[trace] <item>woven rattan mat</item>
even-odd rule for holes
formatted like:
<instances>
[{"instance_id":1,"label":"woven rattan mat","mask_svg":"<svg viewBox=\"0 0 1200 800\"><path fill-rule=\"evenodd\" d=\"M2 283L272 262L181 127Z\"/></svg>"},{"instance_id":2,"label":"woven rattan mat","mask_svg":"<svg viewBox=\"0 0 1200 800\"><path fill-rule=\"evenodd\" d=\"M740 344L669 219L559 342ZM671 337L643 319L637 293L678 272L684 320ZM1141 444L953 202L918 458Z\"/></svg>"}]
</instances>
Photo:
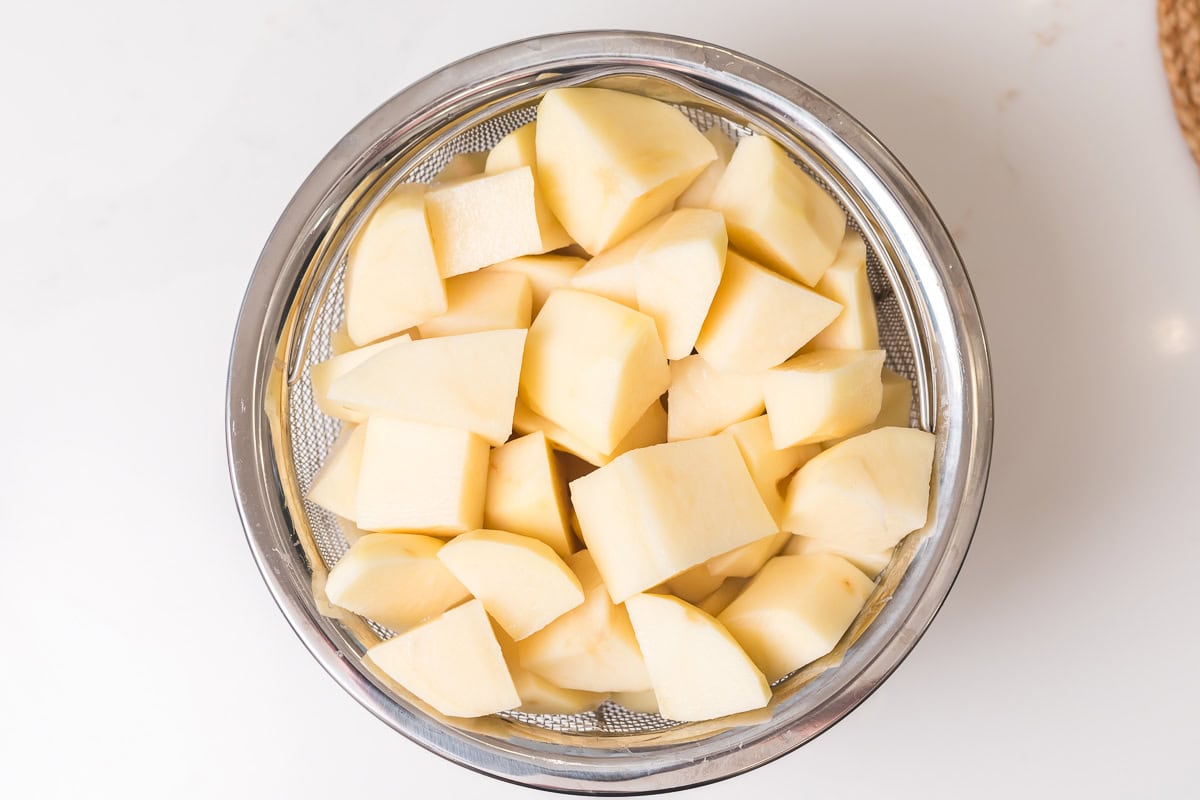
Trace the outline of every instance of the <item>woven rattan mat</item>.
<instances>
[{"instance_id":1,"label":"woven rattan mat","mask_svg":"<svg viewBox=\"0 0 1200 800\"><path fill-rule=\"evenodd\" d=\"M1159 43L1175 109L1185 140L1195 160L1200 166L1200 0L1158 0Z\"/></svg>"}]
</instances>

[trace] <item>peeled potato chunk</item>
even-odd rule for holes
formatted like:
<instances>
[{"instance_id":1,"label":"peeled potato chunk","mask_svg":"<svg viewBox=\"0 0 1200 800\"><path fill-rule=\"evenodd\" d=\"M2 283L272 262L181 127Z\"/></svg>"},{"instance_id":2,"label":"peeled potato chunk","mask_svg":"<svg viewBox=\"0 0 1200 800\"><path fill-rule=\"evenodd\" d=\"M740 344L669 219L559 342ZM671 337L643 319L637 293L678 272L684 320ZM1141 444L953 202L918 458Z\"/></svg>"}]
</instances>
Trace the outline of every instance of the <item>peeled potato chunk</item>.
<instances>
[{"instance_id":1,"label":"peeled potato chunk","mask_svg":"<svg viewBox=\"0 0 1200 800\"><path fill-rule=\"evenodd\" d=\"M543 253L569 244L570 240L547 211L539 215L533 170L528 165L501 173L480 175L430 188L425 197L430 232L441 276L447 278L477 270L497 262L525 255Z\"/></svg>"},{"instance_id":2,"label":"peeled potato chunk","mask_svg":"<svg viewBox=\"0 0 1200 800\"><path fill-rule=\"evenodd\" d=\"M690 603L698 603L711 594L720 586L725 578L711 575L706 566L702 564L692 568L666 581L666 588L674 595Z\"/></svg>"},{"instance_id":3,"label":"peeled potato chunk","mask_svg":"<svg viewBox=\"0 0 1200 800\"><path fill-rule=\"evenodd\" d=\"M546 255L525 256L497 263L487 268L486 272L503 272L524 275L531 283L532 314L534 318L539 313L549 295L555 290L569 287L572 278L587 261L583 258L566 255L544 254Z\"/></svg>"},{"instance_id":4,"label":"peeled potato chunk","mask_svg":"<svg viewBox=\"0 0 1200 800\"><path fill-rule=\"evenodd\" d=\"M539 431L510 441L492 451L489 466L483 524L488 528L504 530L534 538L547 544L560 556L566 558L572 551L572 538L567 516L568 505L562 480L545 434Z\"/></svg>"},{"instance_id":5,"label":"peeled potato chunk","mask_svg":"<svg viewBox=\"0 0 1200 800\"><path fill-rule=\"evenodd\" d=\"M495 624L494 632L503 652L513 682L521 699L520 711L533 714L576 714L595 709L609 696L605 693L585 691L561 687L521 665L518 646L499 626Z\"/></svg>"},{"instance_id":6,"label":"peeled potato chunk","mask_svg":"<svg viewBox=\"0 0 1200 800\"><path fill-rule=\"evenodd\" d=\"M697 604L697 608L710 615L716 617L739 595L749 581L745 578L730 577L725 579L717 589Z\"/></svg>"},{"instance_id":7,"label":"peeled potato chunk","mask_svg":"<svg viewBox=\"0 0 1200 800\"><path fill-rule=\"evenodd\" d=\"M612 597L618 603L709 559L780 530L763 502L732 437L721 435L664 444L632 451L570 484L571 495L581 528L582 536Z\"/></svg>"},{"instance_id":8,"label":"peeled potato chunk","mask_svg":"<svg viewBox=\"0 0 1200 800\"><path fill-rule=\"evenodd\" d=\"M816 456L799 470L788 485L784 529L821 540L844 552L877 552L893 547L907 534L924 526L927 519L935 438L932 433L910 428L886 427L848 439Z\"/></svg>"},{"instance_id":9,"label":"peeled potato chunk","mask_svg":"<svg viewBox=\"0 0 1200 800\"><path fill-rule=\"evenodd\" d=\"M806 556L779 556L768 562L718 618L770 681L774 681L830 652L837 644L861 609L874 587L873 582L846 560L831 554Z\"/></svg>"},{"instance_id":10,"label":"peeled potato chunk","mask_svg":"<svg viewBox=\"0 0 1200 800\"><path fill-rule=\"evenodd\" d=\"M763 675L732 636L717 620L678 598L663 595L639 594L628 598L626 605L652 681L660 712L666 718L681 721L700 721L763 707L770 700L771 690Z\"/></svg>"},{"instance_id":11,"label":"peeled potato chunk","mask_svg":"<svg viewBox=\"0 0 1200 800\"><path fill-rule=\"evenodd\" d=\"M510 436L527 330L510 329L440 337L403 343L386 349L332 382L328 394L330 401L366 414L383 415L460 428L476 433L493 445L503 444Z\"/></svg>"},{"instance_id":12,"label":"peeled potato chunk","mask_svg":"<svg viewBox=\"0 0 1200 800\"><path fill-rule=\"evenodd\" d=\"M775 518L781 521L784 502L781 482L809 460L821 452L821 445L797 445L780 449L775 447L771 434L769 416L764 415L730 425L725 431L734 438L764 501Z\"/></svg>"},{"instance_id":13,"label":"peeled potato chunk","mask_svg":"<svg viewBox=\"0 0 1200 800\"><path fill-rule=\"evenodd\" d=\"M679 110L654 99L623 92L594 88L566 88L549 90L539 104L536 137L538 177L547 202L570 236L591 254L605 250L668 209L699 173L717 158L714 147Z\"/></svg>"},{"instance_id":14,"label":"peeled potato chunk","mask_svg":"<svg viewBox=\"0 0 1200 800\"><path fill-rule=\"evenodd\" d=\"M584 596L579 580L549 546L539 540L505 531L476 530L456 536L438 552L438 558L483 604L487 611L513 640L520 641L583 602Z\"/></svg>"},{"instance_id":15,"label":"peeled potato chunk","mask_svg":"<svg viewBox=\"0 0 1200 800\"><path fill-rule=\"evenodd\" d=\"M666 217L658 217L612 247L593 256L571 279L571 288L580 290L603 297L632 309L638 309L637 288L637 275L640 255L644 246L666 222Z\"/></svg>"},{"instance_id":16,"label":"peeled potato chunk","mask_svg":"<svg viewBox=\"0 0 1200 800\"><path fill-rule=\"evenodd\" d=\"M847 438L883 427L909 427L913 400L913 384L908 378L885 367L881 370L881 405L880 412L872 422L845 437L822 442L821 446L826 449Z\"/></svg>"},{"instance_id":17,"label":"peeled potato chunk","mask_svg":"<svg viewBox=\"0 0 1200 800\"><path fill-rule=\"evenodd\" d=\"M718 126L714 126L704 133L705 138L713 145L718 158L702 171L677 200L675 204L675 208L709 208L711 197L734 152L735 144Z\"/></svg>"},{"instance_id":18,"label":"peeled potato chunk","mask_svg":"<svg viewBox=\"0 0 1200 800\"><path fill-rule=\"evenodd\" d=\"M342 430L332 447L322 467L315 477L307 495L307 499L338 516L353 520L357 517L357 493L366 431L364 426L348 426Z\"/></svg>"},{"instance_id":19,"label":"peeled potato chunk","mask_svg":"<svg viewBox=\"0 0 1200 800\"><path fill-rule=\"evenodd\" d=\"M542 431L555 449L571 454L595 466L601 466L610 462L619 455L630 450L666 442L668 421L667 413L659 402L652 402L640 419L610 453L606 454L589 445L567 430L534 412L518 399L514 415L513 427L516 432L524 434Z\"/></svg>"},{"instance_id":20,"label":"peeled potato chunk","mask_svg":"<svg viewBox=\"0 0 1200 800\"><path fill-rule=\"evenodd\" d=\"M536 157L536 121L525 124L506 135L487 153L485 171L490 174L508 171L523 166L535 167L537 162Z\"/></svg>"},{"instance_id":21,"label":"peeled potato chunk","mask_svg":"<svg viewBox=\"0 0 1200 800\"><path fill-rule=\"evenodd\" d=\"M764 409L763 374L732 373L716 371L699 355L692 355L670 363L671 382L668 392L668 441L675 441L717 434L735 423L761 415Z\"/></svg>"},{"instance_id":22,"label":"peeled potato chunk","mask_svg":"<svg viewBox=\"0 0 1200 800\"><path fill-rule=\"evenodd\" d=\"M787 532L779 532L708 560L705 566L706 571L717 580L726 577L752 577L766 563L786 546L792 535Z\"/></svg>"},{"instance_id":23,"label":"peeled potato chunk","mask_svg":"<svg viewBox=\"0 0 1200 800\"><path fill-rule=\"evenodd\" d=\"M482 523L484 495L488 464L488 448L486 442L468 431L373 415L365 424L365 436L356 499L356 516L351 515L361 529L375 531L423 532L439 535L452 535L477 528Z\"/></svg>"},{"instance_id":24,"label":"peeled potato chunk","mask_svg":"<svg viewBox=\"0 0 1200 800\"><path fill-rule=\"evenodd\" d=\"M483 605L475 599L456 607L429 621L370 648L364 658L441 714L458 717L477 717L517 708L521 701Z\"/></svg>"},{"instance_id":25,"label":"peeled potato chunk","mask_svg":"<svg viewBox=\"0 0 1200 800\"><path fill-rule=\"evenodd\" d=\"M808 345L813 349L848 349L871 350L879 348L879 342L875 304L867 274L866 259L866 247L860 235L852 230L847 230L834 261L814 288L818 293L841 305L842 309L838 316L815 336Z\"/></svg>"},{"instance_id":26,"label":"peeled potato chunk","mask_svg":"<svg viewBox=\"0 0 1200 800\"><path fill-rule=\"evenodd\" d=\"M852 552L837 549L825 541L804 536L792 535L782 552L786 555L810 555L824 553L831 553L849 561L873 581L891 561L895 548L887 548L882 550L869 552Z\"/></svg>"},{"instance_id":27,"label":"peeled potato chunk","mask_svg":"<svg viewBox=\"0 0 1200 800\"><path fill-rule=\"evenodd\" d=\"M512 273L478 271L450 278L445 282L448 302L447 311L419 325L417 329L421 339L505 329L528 328L532 315L532 289L527 277Z\"/></svg>"},{"instance_id":28,"label":"peeled potato chunk","mask_svg":"<svg viewBox=\"0 0 1200 800\"><path fill-rule=\"evenodd\" d=\"M459 180L483 173L487 159L487 153L479 152L467 152L454 154L433 179L433 183L444 183Z\"/></svg>"},{"instance_id":29,"label":"peeled potato chunk","mask_svg":"<svg viewBox=\"0 0 1200 800\"><path fill-rule=\"evenodd\" d=\"M403 630L469 599L471 594L436 557L444 542L440 539L416 534L372 533L359 538L329 573L325 587L327 598L335 605L366 617L394 630Z\"/></svg>"},{"instance_id":30,"label":"peeled potato chunk","mask_svg":"<svg viewBox=\"0 0 1200 800\"><path fill-rule=\"evenodd\" d=\"M608 300L574 290L558 290L551 295L529 331L520 378L520 396L533 411L553 421L592 448L610 454L669 385L669 369L652 318Z\"/></svg>"},{"instance_id":31,"label":"peeled potato chunk","mask_svg":"<svg viewBox=\"0 0 1200 800\"><path fill-rule=\"evenodd\" d=\"M790 357L835 319L841 310L839 304L730 250L727 256L723 277L696 344L696 349L714 368L725 371L754 373L779 365Z\"/></svg>"},{"instance_id":32,"label":"peeled potato chunk","mask_svg":"<svg viewBox=\"0 0 1200 800\"><path fill-rule=\"evenodd\" d=\"M345 308L347 332L352 342L360 346L405 330L445 311L447 302L427 223L423 185L405 184L395 188L372 214L349 247L345 285Z\"/></svg>"},{"instance_id":33,"label":"peeled potato chunk","mask_svg":"<svg viewBox=\"0 0 1200 800\"><path fill-rule=\"evenodd\" d=\"M783 275L814 287L832 263L846 229L846 217L836 201L799 167L778 144L763 135L741 138L710 199L710 207L723 213L727 222L731 244L748 256Z\"/></svg>"},{"instance_id":34,"label":"peeled potato chunk","mask_svg":"<svg viewBox=\"0 0 1200 800\"><path fill-rule=\"evenodd\" d=\"M639 692L614 692L610 699L615 703L635 712L645 714L659 714L657 699L653 689Z\"/></svg>"},{"instance_id":35,"label":"peeled potato chunk","mask_svg":"<svg viewBox=\"0 0 1200 800\"><path fill-rule=\"evenodd\" d=\"M401 335L359 348L352 348L324 361L312 365L309 372L314 400L325 415L350 422L359 423L366 421L367 414L332 400L328 395L330 387L335 380L364 363L371 358L398 343L412 341L408 334Z\"/></svg>"},{"instance_id":36,"label":"peeled potato chunk","mask_svg":"<svg viewBox=\"0 0 1200 800\"><path fill-rule=\"evenodd\" d=\"M854 432L875 419L880 411L882 400L881 371L885 355L881 350L867 351L829 350L801 355L768 372L764 380L764 396L773 440L777 448L821 442Z\"/></svg>"},{"instance_id":37,"label":"peeled potato chunk","mask_svg":"<svg viewBox=\"0 0 1200 800\"><path fill-rule=\"evenodd\" d=\"M355 349L357 346L349 336L345 319L339 325L332 333L330 337L330 345L332 356L337 356L348 352Z\"/></svg>"}]
</instances>

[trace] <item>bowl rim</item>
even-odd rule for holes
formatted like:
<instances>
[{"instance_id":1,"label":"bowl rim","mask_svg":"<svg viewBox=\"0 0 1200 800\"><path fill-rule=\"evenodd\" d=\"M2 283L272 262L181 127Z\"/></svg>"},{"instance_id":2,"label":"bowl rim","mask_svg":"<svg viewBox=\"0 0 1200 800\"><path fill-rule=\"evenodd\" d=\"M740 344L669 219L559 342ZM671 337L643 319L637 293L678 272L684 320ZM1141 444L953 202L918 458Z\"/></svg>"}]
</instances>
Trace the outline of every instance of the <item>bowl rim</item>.
<instances>
[{"instance_id":1,"label":"bowl rim","mask_svg":"<svg viewBox=\"0 0 1200 800\"><path fill-rule=\"evenodd\" d=\"M491 48L448 65L395 94L350 131L311 172L282 213L255 266L239 315L228 369L226 437L231 482L249 547L273 599L310 653L352 697L395 730L429 750L477 772L535 788L585 794L642 794L688 788L740 774L790 752L831 727L873 692L911 651L942 605L962 565L981 512L990 463L993 423L991 375L985 333L973 290L948 230L912 177L871 133L836 104L796 79L757 60L716 45L666 34L615 30L597 30L536 36ZM868 630L861 644L870 655L853 664L837 691L803 716L730 731L699 741L682 763L665 763L652 749L630 748L620 756L549 755L548 751L448 727L395 700L380 683L344 656L345 634L315 607L307 574L297 563L291 522L278 481L264 406L280 336L296 299L294 292L314 247L350 181L357 184L370 157L387 138L397 136L397 121L426 120L468 94L499 85L512 73L594 61L636 69L656 63L716 82L749 105L759 104L819 133L838 164L852 163L857 193L881 205L873 210L895 224L876 245L893 252L926 253L923 291L936 293L916 298L931 329L930 347L956 354L960 370L938 370L937 380L946 382L958 424L938 431L938 460L955 490L956 504L939 504L929 527L942 532L938 554L920 581L902 579L896 594L906 612L885 642ZM951 409L937 408L940 421Z\"/></svg>"}]
</instances>

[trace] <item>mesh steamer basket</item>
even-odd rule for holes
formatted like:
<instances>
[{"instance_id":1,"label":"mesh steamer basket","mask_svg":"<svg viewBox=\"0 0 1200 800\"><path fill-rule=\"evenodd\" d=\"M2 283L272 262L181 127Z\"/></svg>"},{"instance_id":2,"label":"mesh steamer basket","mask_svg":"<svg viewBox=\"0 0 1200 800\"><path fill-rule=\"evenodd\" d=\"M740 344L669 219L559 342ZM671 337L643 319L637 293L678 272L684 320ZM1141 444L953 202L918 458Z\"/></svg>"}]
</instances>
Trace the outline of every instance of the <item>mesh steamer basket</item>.
<instances>
[{"instance_id":1,"label":"mesh steamer basket","mask_svg":"<svg viewBox=\"0 0 1200 800\"><path fill-rule=\"evenodd\" d=\"M363 706L413 741L468 768L532 787L604 794L664 791L722 779L770 761L823 732L869 695L905 657L937 612L961 565L980 513L990 456L992 424L990 375L982 324L969 283L949 234L914 181L879 142L843 110L802 83L764 64L716 46L660 34L602 31L543 36L502 46L452 64L398 93L351 131L313 171L285 210L265 247L248 286L235 337L229 371L227 436L232 481L250 547L268 587L296 633L331 676ZM537 101L550 87L596 85L638 92L676 104L702 129L717 124L733 136L753 132L772 136L840 202L868 244L870 272L888 365L915 381L913 424L937 434L930 524L904 541L860 617L833 654L778 683L768 708L709 723L677 724L606 703L595 712L570 716L500 715L479 720L450 720L362 664L363 649L390 632L351 615L339 615L322 600L324 576L348 546L336 520L302 498L339 429L314 403L307 367L330 356L330 335L340 321L345 247L378 201L399 181L428 181L454 153L483 150L534 116Z\"/></svg>"}]
</instances>

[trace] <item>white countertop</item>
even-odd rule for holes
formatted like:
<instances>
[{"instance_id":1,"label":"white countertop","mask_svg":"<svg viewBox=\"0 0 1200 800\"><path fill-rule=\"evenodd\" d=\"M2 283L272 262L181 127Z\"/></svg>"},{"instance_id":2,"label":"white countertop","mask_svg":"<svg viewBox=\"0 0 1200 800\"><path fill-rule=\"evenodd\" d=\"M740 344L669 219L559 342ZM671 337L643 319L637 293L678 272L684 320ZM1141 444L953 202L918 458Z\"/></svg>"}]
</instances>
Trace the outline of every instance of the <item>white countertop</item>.
<instances>
[{"instance_id":1,"label":"white countertop","mask_svg":"<svg viewBox=\"0 0 1200 800\"><path fill-rule=\"evenodd\" d=\"M668 3L616 0L580 8L568 3L221 2L20 4L0 31L5 120L0 160L4 290L0 295L0 328L8 347L0 405L8 422L0 461L1 605L7 612L0 665L0 797L176 797L533 796L458 768L410 744L358 707L309 657L271 601L249 557L226 478L222 404L229 343L246 279L278 214L311 167L357 120L395 91L442 64L493 44L536 33L603 26L664 30L724 44L784 68L843 104L891 147L922 184L956 236L984 312L994 361L997 427L988 503L964 571L932 630L890 680L846 720L802 750L746 776L695 791L694 796L916 797L1180 797L1197 791L1200 698L1197 605L1200 354L1200 176L1176 129L1159 61L1151 3L1076 0Z\"/></svg>"}]
</instances>

